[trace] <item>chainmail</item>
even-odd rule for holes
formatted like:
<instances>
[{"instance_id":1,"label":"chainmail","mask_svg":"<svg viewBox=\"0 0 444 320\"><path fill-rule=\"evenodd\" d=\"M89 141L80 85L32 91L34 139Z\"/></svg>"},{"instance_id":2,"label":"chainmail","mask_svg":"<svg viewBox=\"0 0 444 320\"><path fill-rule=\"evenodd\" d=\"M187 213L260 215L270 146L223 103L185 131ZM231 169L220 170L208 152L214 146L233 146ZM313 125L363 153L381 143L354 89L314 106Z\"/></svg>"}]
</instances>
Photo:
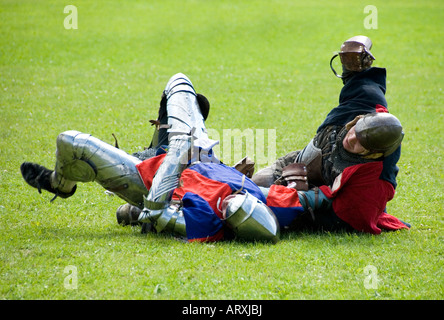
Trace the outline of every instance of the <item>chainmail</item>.
<instances>
[{"instance_id":1,"label":"chainmail","mask_svg":"<svg viewBox=\"0 0 444 320\"><path fill-rule=\"evenodd\" d=\"M316 135L314 142L315 146L321 149L323 158L322 161L323 169L322 171L324 179L327 185L332 185L336 177L343 172L345 168L355 165L376 161L373 159L366 159L359 155L348 152L344 149L342 142L345 136L348 132L345 127L337 126L328 126Z\"/></svg>"},{"instance_id":2,"label":"chainmail","mask_svg":"<svg viewBox=\"0 0 444 320\"><path fill-rule=\"evenodd\" d=\"M157 149L153 148L147 148L145 150L133 153L132 155L138 158L143 161L147 159L151 158L157 155Z\"/></svg>"}]
</instances>

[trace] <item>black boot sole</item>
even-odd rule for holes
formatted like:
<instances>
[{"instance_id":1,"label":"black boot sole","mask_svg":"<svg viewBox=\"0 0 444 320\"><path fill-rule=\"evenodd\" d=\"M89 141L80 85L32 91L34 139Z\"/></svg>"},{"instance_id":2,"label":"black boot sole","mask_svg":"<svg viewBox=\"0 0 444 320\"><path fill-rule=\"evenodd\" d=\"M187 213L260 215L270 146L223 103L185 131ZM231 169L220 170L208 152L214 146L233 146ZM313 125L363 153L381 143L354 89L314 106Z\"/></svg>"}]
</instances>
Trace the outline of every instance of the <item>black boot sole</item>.
<instances>
[{"instance_id":1,"label":"black boot sole","mask_svg":"<svg viewBox=\"0 0 444 320\"><path fill-rule=\"evenodd\" d=\"M51 185L50 178L53 171L46 168L36 163L23 162L20 167L21 173L25 181L31 186L37 189L40 194L42 189L52 193L56 195L51 201L52 201L58 196L62 198L67 198L73 195L76 189L76 185L69 193L62 192L57 189L54 189Z\"/></svg>"}]
</instances>

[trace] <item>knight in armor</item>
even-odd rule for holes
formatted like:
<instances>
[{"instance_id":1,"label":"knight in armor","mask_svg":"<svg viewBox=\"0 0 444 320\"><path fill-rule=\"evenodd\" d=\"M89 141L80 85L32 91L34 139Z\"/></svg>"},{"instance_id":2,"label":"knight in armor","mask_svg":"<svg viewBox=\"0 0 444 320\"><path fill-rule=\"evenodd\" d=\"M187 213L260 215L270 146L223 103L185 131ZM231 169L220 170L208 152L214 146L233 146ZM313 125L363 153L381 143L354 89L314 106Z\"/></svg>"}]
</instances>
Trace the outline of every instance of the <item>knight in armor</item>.
<instances>
[{"instance_id":1,"label":"knight in armor","mask_svg":"<svg viewBox=\"0 0 444 320\"><path fill-rule=\"evenodd\" d=\"M40 192L44 190L54 194L54 198L67 198L74 195L78 182L90 182L95 181L127 202L117 210L117 218L119 222L135 223L147 226L158 232L166 232L186 238L190 241L215 241L234 238L256 241L278 241L280 230L279 222L261 189L239 170L222 164L213 153L212 149L218 142L208 138L205 121L209 111L209 102L204 96L196 93L192 83L186 75L180 73L172 76L163 92L159 110L159 118L153 122L157 127L149 149L131 155L90 135L76 131L65 131L57 137L56 163L53 171L36 163L24 162L21 166L21 172L25 181ZM291 201L297 207L286 210L296 210L300 212L304 210L296 193Z\"/></svg>"},{"instance_id":2,"label":"knight in armor","mask_svg":"<svg viewBox=\"0 0 444 320\"><path fill-rule=\"evenodd\" d=\"M311 215L306 215L297 225L312 229L361 231L377 234L383 229L390 230L409 228L409 225L386 213L386 203L393 198L397 184L396 179L398 171L397 163L401 153L401 144L404 134L400 121L388 112L385 96L386 88L386 69L371 66L375 58L371 52L372 42L367 36L355 36L342 43L341 50L330 60L330 66L333 72L344 84L339 96L339 105L331 110L324 121L318 128L314 137L304 149L291 152L276 160L274 164L257 172L252 178L255 183L263 187L271 187L277 183L284 185L297 185L299 190L315 191L306 195L329 199L333 203L328 208L310 207ZM342 74L338 75L331 62L339 55L342 66Z\"/></svg>"}]
</instances>

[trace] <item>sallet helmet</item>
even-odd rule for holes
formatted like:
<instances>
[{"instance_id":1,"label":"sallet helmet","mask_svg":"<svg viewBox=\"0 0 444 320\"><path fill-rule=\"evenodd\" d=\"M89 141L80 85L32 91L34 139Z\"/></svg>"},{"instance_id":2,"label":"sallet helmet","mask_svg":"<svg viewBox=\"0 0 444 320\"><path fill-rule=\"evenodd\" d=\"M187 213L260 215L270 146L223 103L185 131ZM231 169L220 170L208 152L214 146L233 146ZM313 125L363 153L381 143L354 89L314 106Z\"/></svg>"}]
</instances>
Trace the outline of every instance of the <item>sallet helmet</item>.
<instances>
[{"instance_id":1,"label":"sallet helmet","mask_svg":"<svg viewBox=\"0 0 444 320\"><path fill-rule=\"evenodd\" d=\"M399 120L394 115L387 113L372 113L366 115L357 121L355 128L356 136L361 145L372 153L383 153L384 157L388 156L398 148L404 136L403 128Z\"/></svg>"},{"instance_id":2,"label":"sallet helmet","mask_svg":"<svg viewBox=\"0 0 444 320\"><path fill-rule=\"evenodd\" d=\"M223 200L222 209L226 224L235 234L240 239L256 241L269 241L276 243L279 239L280 229L279 224L274 214L268 206L251 194L247 192L244 194L237 194L229 196Z\"/></svg>"}]
</instances>

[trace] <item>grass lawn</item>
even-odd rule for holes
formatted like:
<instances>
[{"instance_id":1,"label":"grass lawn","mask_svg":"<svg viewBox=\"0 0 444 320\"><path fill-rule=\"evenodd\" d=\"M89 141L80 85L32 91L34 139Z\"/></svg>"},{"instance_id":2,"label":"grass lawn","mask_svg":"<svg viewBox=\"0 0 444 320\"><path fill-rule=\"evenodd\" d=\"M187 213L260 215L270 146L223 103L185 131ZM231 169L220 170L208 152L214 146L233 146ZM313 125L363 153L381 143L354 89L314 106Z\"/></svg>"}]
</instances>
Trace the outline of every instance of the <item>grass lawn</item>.
<instances>
[{"instance_id":1,"label":"grass lawn","mask_svg":"<svg viewBox=\"0 0 444 320\"><path fill-rule=\"evenodd\" d=\"M172 1L74 1L78 14L78 29L64 29L64 7L70 3L61 1L0 0L0 299L235 299L424 299L441 300L444 296L443 154L444 4L441 0L415 1L372 1L377 10L377 29L365 29L367 1L279 1ZM329 59L345 39L358 34L368 35L372 40L376 66L388 68L387 98L390 111L402 121L405 130L396 197L388 204L388 212L412 224L412 229L378 235L335 233L284 233L279 244L228 242L205 244L181 242L167 235L141 234L139 228L117 226L114 212L124 201L110 196L97 184L80 184L73 198L50 201L52 194L39 194L22 179L19 168L22 161L34 161L53 169L55 158L55 139L60 132L71 129L89 133L113 145L116 134L121 148L130 153L141 150L149 143L153 130L147 120L155 118L161 93L170 76L178 72L188 74L198 92L205 94L212 104L207 126L222 134L224 129L273 129L276 133L276 156L304 147L330 109L336 105L342 84L329 69ZM224 160L232 164L239 159Z\"/></svg>"}]
</instances>

